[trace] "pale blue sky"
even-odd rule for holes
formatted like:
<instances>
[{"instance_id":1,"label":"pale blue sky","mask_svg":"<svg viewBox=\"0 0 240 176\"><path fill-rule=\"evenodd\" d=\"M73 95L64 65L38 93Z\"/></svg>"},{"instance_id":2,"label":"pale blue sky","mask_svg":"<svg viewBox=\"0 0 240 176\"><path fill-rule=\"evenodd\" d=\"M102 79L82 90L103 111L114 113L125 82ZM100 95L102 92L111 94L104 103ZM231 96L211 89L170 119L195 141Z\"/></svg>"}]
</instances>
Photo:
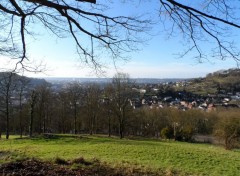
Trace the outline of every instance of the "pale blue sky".
<instances>
[{"instance_id":1,"label":"pale blue sky","mask_svg":"<svg viewBox=\"0 0 240 176\"><path fill-rule=\"evenodd\" d=\"M182 38L178 37L167 40L167 35L163 32L161 24L156 24L150 33L155 34L144 46L140 45L141 50L139 51L130 53L131 59L127 62L118 62L118 71L129 73L131 77L136 78L182 78L203 77L208 73L223 69L233 68L237 66L233 60L220 61L215 59L210 62L199 63L189 56L181 59L177 59L176 53L180 52L183 48L181 42ZM43 74L26 73L27 76L38 77L43 77L47 76L54 77L97 77L92 71L92 70L84 66L80 66L76 52L75 44L71 38L59 39L44 30L38 26L35 26L35 30L38 31L39 35L36 40L28 42L28 53L31 59L42 61L47 64L48 71ZM158 20L158 15L159 1L148 0L150 1L143 1L139 4L129 3L131 4L114 4L111 14L119 15L146 14L151 15L152 19ZM106 76L111 77L116 73L116 71L110 61L108 67L106 70ZM83 42L87 39L84 37ZM147 38L151 38L148 35Z\"/></svg>"}]
</instances>

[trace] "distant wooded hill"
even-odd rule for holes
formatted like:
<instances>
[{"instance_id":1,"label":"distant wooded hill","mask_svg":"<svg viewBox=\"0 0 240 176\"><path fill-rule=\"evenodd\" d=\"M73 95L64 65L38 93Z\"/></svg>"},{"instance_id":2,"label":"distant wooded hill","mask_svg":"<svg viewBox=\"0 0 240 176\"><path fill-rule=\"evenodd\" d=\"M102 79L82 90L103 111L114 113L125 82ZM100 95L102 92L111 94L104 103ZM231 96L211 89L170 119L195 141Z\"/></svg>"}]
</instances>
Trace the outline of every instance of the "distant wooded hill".
<instances>
[{"instance_id":1,"label":"distant wooded hill","mask_svg":"<svg viewBox=\"0 0 240 176\"><path fill-rule=\"evenodd\" d=\"M5 78L5 80L11 76L12 76L12 81L15 82L19 81L20 80L24 80L28 82L28 86L31 87L36 87L40 85L47 84L47 83L45 79L33 78L28 77L24 76L21 76L15 73L5 72L0 72L0 81L3 81Z\"/></svg>"},{"instance_id":2,"label":"distant wooded hill","mask_svg":"<svg viewBox=\"0 0 240 176\"><path fill-rule=\"evenodd\" d=\"M236 92L240 92L240 69L230 69L226 70L223 70L212 73L209 73L205 78L201 78L193 79L185 88L186 91L191 92L195 94L199 94L203 95L210 94L236 94Z\"/></svg>"}]
</instances>

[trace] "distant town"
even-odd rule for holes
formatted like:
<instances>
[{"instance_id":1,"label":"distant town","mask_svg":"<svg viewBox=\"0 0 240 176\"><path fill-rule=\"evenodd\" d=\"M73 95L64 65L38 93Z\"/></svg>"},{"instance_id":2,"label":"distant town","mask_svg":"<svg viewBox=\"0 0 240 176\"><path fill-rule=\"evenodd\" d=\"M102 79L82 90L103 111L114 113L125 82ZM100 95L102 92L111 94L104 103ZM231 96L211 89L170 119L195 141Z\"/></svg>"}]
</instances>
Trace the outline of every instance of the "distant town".
<instances>
[{"instance_id":1,"label":"distant town","mask_svg":"<svg viewBox=\"0 0 240 176\"><path fill-rule=\"evenodd\" d=\"M221 92L217 94L199 95L194 94L186 91L186 87L191 84L193 79L162 79L140 78L130 80L132 88L137 94L131 100L132 105L134 109L144 107L154 108L158 108L171 107L183 110L194 109L200 109L206 111L210 111L215 109L219 107L239 108L240 100L240 92L228 92L224 91L224 93ZM98 84L102 90L109 84L111 84L112 80L111 78L45 78L47 82L51 83L51 88L56 92L66 87L69 83L74 82L78 82L84 86L92 84Z\"/></svg>"},{"instance_id":2,"label":"distant town","mask_svg":"<svg viewBox=\"0 0 240 176\"><path fill-rule=\"evenodd\" d=\"M182 79L178 78L174 79L165 79L137 78L135 79L131 79L130 84L133 91L135 92L134 97L131 98L131 104L134 109L143 107L154 108L158 108L171 107L183 110L184 111L190 109L200 109L205 111L209 111L214 110L219 107L230 108L240 108L240 91L228 91L223 89L218 92L214 94L195 94L191 92L186 91L188 86L192 84L197 79ZM26 103L29 95L27 92L39 86L44 85L49 87L56 94L58 94L60 90L65 89L70 83L77 82L84 87L95 84L99 86L103 93L106 86L112 83L112 78L38 78L26 78L30 80L28 81L27 89L23 91L23 98L22 103ZM11 97L11 101L13 105L18 105L19 103L18 93L16 89ZM221 73L223 74L229 73L225 71ZM200 80L204 78L196 78Z\"/></svg>"}]
</instances>

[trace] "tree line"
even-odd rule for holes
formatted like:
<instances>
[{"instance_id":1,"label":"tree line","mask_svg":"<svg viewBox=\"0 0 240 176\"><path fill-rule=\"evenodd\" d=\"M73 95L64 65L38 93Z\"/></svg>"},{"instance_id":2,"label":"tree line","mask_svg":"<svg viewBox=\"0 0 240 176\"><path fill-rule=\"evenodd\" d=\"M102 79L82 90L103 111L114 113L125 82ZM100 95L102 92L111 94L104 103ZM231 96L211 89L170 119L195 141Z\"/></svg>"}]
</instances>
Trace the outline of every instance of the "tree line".
<instances>
[{"instance_id":1,"label":"tree line","mask_svg":"<svg viewBox=\"0 0 240 176\"><path fill-rule=\"evenodd\" d=\"M8 140L10 134L18 135L21 137L26 135L32 137L35 135L50 133L75 134L105 134L109 136L114 135L119 135L120 139L126 136L135 136L152 137L164 139L171 139L190 142L194 140L194 134L214 135L224 140L226 149L230 149L239 145L240 129L240 123L239 110L220 109L212 112L206 112L198 110L193 110L183 111L172 108L164 108L144 106L140 108L134 108L134 103L133 99L139 94L132 88L134 84L130 79L128 74L122 73L116 74L113 78L111 83L103 88L96 84L91 84L83 85L78 82L73 82L68 84L63 88L58 91L53 90L50 84L46 83L31 89L28 88L28 81L22 77L17 79L12 73L7 73L1 77L0 92L1 101L0 102L0 138L3 132Z\"/></svg>"}]
</instances>

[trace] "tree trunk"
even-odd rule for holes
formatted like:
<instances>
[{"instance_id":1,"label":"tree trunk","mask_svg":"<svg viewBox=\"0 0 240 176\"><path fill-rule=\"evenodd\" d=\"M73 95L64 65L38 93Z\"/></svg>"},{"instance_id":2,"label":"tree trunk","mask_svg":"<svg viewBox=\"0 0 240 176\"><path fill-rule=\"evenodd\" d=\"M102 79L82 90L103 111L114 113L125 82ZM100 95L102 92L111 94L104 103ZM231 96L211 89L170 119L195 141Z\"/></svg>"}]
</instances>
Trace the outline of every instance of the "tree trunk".
<instances>
[{"instance_id":1,"label":"tree trunk","mask_svg":"<svg viewBox=\"0 0 240 176\"><path fill-rule=\"evenodd\" d=\"M87 112L89 120L89 134L92 135L93 133L93 117L90 111L90 107L87 107Z\"/></svg>"},{"instance_id":2,"label":"tree trunk","mask_svg":"<svg viewBox=\"0 0 240 176\"><path fill-rule=\"evenodd\" d=\"M94 133L97 134L97 130L98 126L97 121L97 115L94 115Z\"/></svg>"},{"instance_id":3,"label":"tree trunk","mask_svg":"<svg viewBox=\"0 0 240 176\"><path fill-rule=\"evenodd\" d=\"M119 131L120 139L124 138L124 124L122 119L120 119L119 127Z\"/></svg>"},{"instance_id":4,"label":"tree trunk","mask_svg":"<svg viewBox=\"0 0 240 176\"><path fill-rule=\"evenodd\" d=\"M29 137L32 137L33 125L33 115L34 111L32 105L31 107L30 118L29 131Z\"/></svg>"},{"instance_id":5,"label":"tree trunk","mask_svg":"<svg viewBox=\"0 0 240 176\"><path fill-rule=\"evenodd\" d=\"M19 119L20 133L20 138L22 138L22 132L23 134L22 125L22 88L21 90L19 100L20 102L19 106L20 110L19 115Z\"/></svg>"},{"instance_id":6,"label":"tree trunk","mask_svg":"<svg viewBox=\"0 0 240 176\"><path fill-rule=\"evenodd\" d=\"M93 129L92 120L90 116L89 129L89 135L92 135L93 134L93 130L91 129Z\"/></svg>"},{"instance_id":7,"label":"tree trunk","mask_svg":"<svg viewBox=\"0 0 240 176\"><path fill-rule=\"evenodd\" d=\"M33 90L31 97L31 103L30 108L31 106L30 112L30 116L29 131L29 137L32 137L33 131L33 123L34 113L34 109L36 98L36 94Z\"/></svg>"},{"instance_id":8,"label":"tree trunk","mask_svg":"<svg viewBox=\"0 0 240 176\"><path fill-rule=\"evenodd\" d=\"M229 138L227 136L225 139L225 148L226 150L230 150L231 149L229 141Z\"/></svg>"},{"instance_id":9,"label":"tree trunk","mask_svg":"<svg viewBox=\"0 0 240 176\"><path fill-rule=\"evenodd\" d=\"M23 129L22 124L22 110L20 110L20 117L19 115L20 119L19 118L20 122L19 126L20 124L20 137L21 139L23 134L23 130L22 127Z\"/></svg>"},{"instance_id":10,"label":"tree trunk","mask_svg":"<svg viewBox=\"0 0 240 176\"><path fill-rule=\"evenodd\" d=\"M91 115L90 122L90 135L94 134L95 133L96 135L96 116L95 115Z\"/></svg>"},{"instance_id":11,"label":"tree trunk","mask_svg":"<svg viewBox=\"0 0 240 176\"><path fill-rule=\"evenodd\" d=\"M9 98L8 93L7 91L7 95L6 98L7 96L6 101L6 139L9 139Z\"/></svg>"},{"instance_id":12,"label":"tree trunk","mask_svg":"<svg viewBox=\"0 0 240 176\"><path fill-rule=\"evenodd\" d=\"M120 124L119 129L120 139L124 138L123 124Z\"/></svg>"},{"instance_id":13,"label":"tree trunk","mask_svg":"<svg viewBox=\"0 0 240 176\"><path fill-rule=\"evenodd\" d=\"M39 123L38 134L41 134L42 132L42 113L40 108L39 115Z\"/></svg>"},{"instance_id":14,"label":"tree trunk","mask_svg":"<svg viewBox=\"0 0 240 176\"><path fill-rule=\"evenodd\" d=\"M44 112L43 123L43 133L46 133L46 116Z\"/></svg>"},{"instance_id":15,"label":"tree trunk","mask_svg":"<svg viewBox=\"0 0 240 176\"><path fill-rule=\"evenodd\" d=\"M111 137L111 121L109 109L108 111L108 137Z\"/></svg>"},{"instance_id":16,"label":"tree trunk","mask_svg":"<svg viewBox=\"0 0 240 176\"><path fill-rule=\"evenodd\" d=\"M77 123L77 105L75 101L74 108L74 134L77 134L77 129L76 131Z\"/></svg>"}]
</instances>

